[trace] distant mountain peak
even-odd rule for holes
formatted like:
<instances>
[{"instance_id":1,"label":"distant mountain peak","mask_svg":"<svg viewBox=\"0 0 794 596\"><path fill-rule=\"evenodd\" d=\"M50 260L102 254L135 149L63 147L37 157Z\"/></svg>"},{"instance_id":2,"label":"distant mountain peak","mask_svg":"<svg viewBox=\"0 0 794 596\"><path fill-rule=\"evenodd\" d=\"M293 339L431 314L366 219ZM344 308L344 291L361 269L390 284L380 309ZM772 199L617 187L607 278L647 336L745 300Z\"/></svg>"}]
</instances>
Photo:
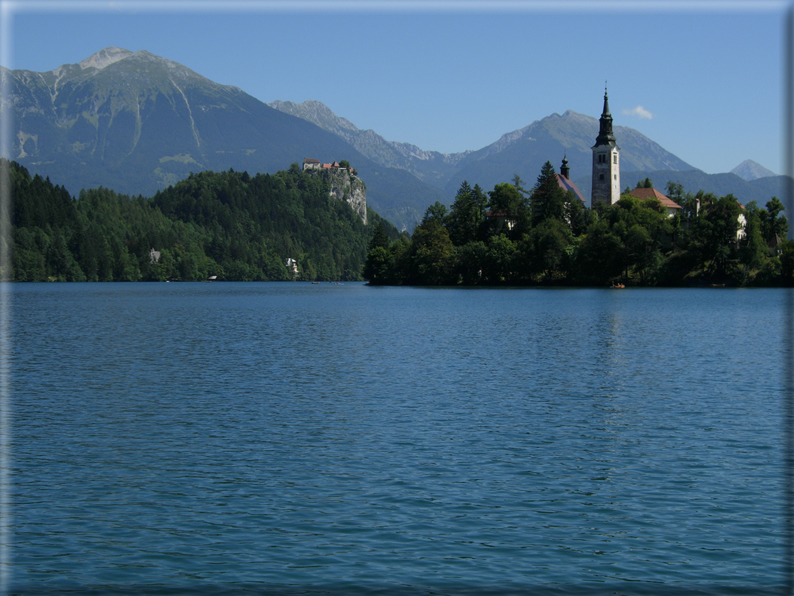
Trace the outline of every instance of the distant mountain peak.
<instances>
[{"instance_id":1,"label":"distant mountain peak","mask_svg":"<svg viewBox=\"0 0 794 596\"><path fill-rule=\"evenodd\" d=\"M750 181L762 178L776 176L776 174L752 160L747 159L729 172L732 173L749 182Z\"/></svg>"},{"instance_id":2,"label":"distant mountain peak","mask_svg":"<svg viewBox=\"0 0 794 596\"><path fill-rule=\"evenodd\" d=\"M132 51L116 47L107 47L97 52L80 62L79 65L82 69L91 68L95 68L101 70L114 63L133 55Z\"/></svg>"},{"instance_id":3,"label":"distant mountain peak","mask_svg":"<svg viewBox=\"0 0 794 596\"><path fill-rule=\"evenodd\" d=\"M353 123L346 119L338 116L329 108L321 102L314 100L307 100L300 104L289 101L277 100L266 105L280 111L303 119L313 123L320 127L340 135L346 131L357 133L361 131Z\"/></svg>"}]
</instances>

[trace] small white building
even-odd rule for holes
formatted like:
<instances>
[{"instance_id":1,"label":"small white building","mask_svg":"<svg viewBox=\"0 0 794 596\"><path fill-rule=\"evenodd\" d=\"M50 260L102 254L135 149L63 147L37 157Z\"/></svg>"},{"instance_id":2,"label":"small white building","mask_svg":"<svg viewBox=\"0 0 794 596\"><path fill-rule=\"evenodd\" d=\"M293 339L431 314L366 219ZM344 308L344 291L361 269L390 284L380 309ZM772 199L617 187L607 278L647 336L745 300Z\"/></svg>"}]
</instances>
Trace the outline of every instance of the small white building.
<instances>
[{"instance_id":1,"label":"small white building","mask_svg":"<svg viewBox=\"0 0 794 596\"><path fill-rule=\"evenodd\" d=\"M745 215L743 212L746 210L743 204L738 203L742 211L737 217L738 224L737 234L736 238L737 242L745 238L746 234L747 220ZM700 199L696 199L697 205L696 211L698 215L700 214L701 206L705 209L708 209L710 203L706 202L701 203Z\"/></svg>"},{"instance_id":2,"label":"small white building","mask_svg":"<svg viewBox=\"0 0 794 596\"><path fill-rule=\"evenodd\" d=\"M286 258L286 266L288 270L294 277L298 277L299 273L296 259L290 258Z\"/></svg>"}]
</instances>

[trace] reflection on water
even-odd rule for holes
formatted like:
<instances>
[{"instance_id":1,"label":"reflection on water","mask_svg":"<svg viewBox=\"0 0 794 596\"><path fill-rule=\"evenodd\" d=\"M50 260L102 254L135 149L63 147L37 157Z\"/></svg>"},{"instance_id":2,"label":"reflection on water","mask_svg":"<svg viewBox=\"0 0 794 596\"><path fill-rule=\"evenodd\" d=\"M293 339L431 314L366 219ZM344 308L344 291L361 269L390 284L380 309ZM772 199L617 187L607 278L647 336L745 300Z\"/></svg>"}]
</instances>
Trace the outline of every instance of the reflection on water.
<instances>
[{"instance_id":1,"label":"reflection on water","mask_svg":"<svg viewBox=\"0 0 794 596\"><path fill-rule=\"evenodd\" d=\"M782 291L635 290L434 290L300 284L36 284L14 286L14 586L18 593L93 589L129 593L202 590L350 593L358 590L412 593L682 593L771 592L782 583L781 473Z\"/></svg>"}]
</instances>

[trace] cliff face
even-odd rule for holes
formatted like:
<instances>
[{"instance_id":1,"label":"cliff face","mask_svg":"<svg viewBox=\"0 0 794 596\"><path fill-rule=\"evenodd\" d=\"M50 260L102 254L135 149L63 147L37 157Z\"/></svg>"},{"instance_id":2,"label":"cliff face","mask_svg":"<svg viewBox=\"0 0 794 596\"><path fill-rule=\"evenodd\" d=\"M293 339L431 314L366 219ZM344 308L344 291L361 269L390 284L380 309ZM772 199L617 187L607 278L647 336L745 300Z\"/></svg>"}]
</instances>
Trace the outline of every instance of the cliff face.
<instances>
[{"instance_id":1,"label":"cliff face","mask_svg":"<svg viewBox=\"0 0 794 596\"><path fill-rule=\"evenodd\" d=\"M358 177L353 175L346 169L334 169L326 170L314 171L330 183L331 189L328 195L337 200L343 200L361 217L364 224L367 225L366 185Z\"/></svg>"}]
</instances>

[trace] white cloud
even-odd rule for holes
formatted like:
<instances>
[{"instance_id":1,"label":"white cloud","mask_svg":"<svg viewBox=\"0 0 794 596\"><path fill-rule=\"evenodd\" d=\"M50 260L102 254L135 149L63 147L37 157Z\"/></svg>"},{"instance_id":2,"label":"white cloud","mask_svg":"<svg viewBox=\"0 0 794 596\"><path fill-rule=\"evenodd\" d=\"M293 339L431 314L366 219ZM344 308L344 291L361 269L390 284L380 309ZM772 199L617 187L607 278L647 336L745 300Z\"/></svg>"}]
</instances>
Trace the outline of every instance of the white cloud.
<instances>
[{"instance_id":1,"label":"white cloud","mask_svg":"<svg viewBox=\"0 0 794 596\"><path fill-rule=\"evenodd\" d=\"M653 114L644 108L640 105L639 105L631 109L626 109L622 110L622 115L636 116L640 118L649 119L653 119Z\"/></svg>"},{"instance_id":2,"label":"white cloud","mask_svg":"<svg viewBox=\"0 0 794 596\"><path fill-rule=\"evenodd\" d=\"M637 106L636 108L632 108L629 110L623 110L623 116L637 116L637 118L644 118L649 121L654 116L650 112L641 106Z\"/></svg>"}]
</instances>

